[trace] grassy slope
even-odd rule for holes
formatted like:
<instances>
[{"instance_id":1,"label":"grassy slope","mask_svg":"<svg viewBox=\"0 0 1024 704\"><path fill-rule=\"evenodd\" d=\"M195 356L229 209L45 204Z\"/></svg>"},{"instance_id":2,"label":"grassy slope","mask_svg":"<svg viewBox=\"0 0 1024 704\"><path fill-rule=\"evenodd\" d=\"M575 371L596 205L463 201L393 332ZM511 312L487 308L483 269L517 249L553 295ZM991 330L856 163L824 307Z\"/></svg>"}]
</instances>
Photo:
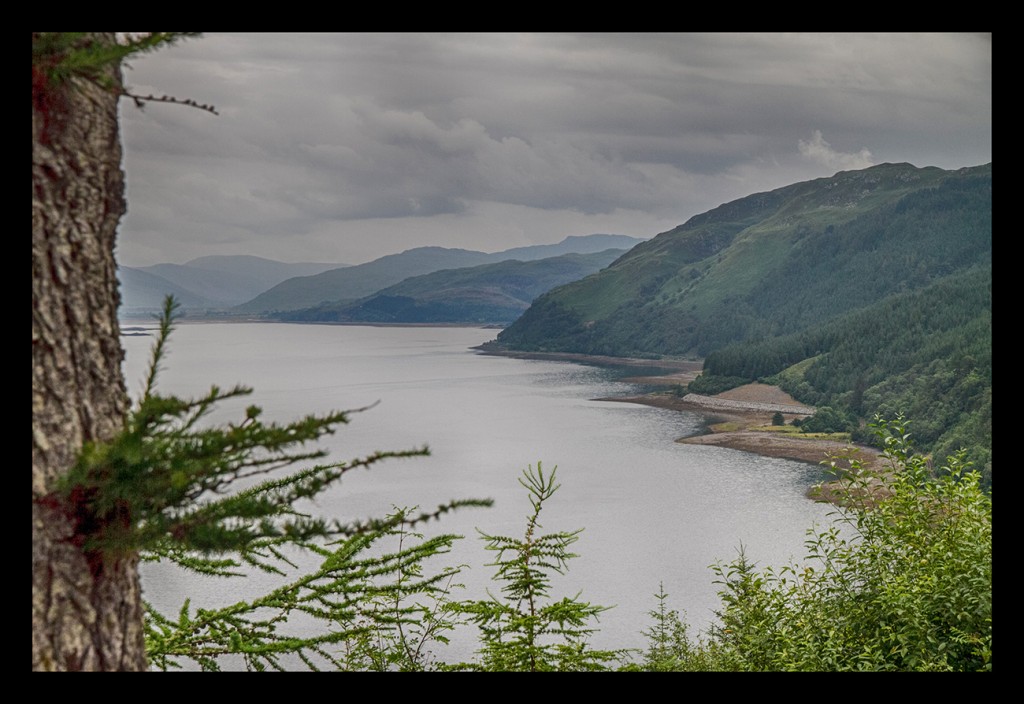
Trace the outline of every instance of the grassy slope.
<instances>
[{"instance_id":1,"label":"grassy slope","mask_svg":"<svg viewBox=\"0 0 1024 704\"><path fill-rule=\"evenodd\" d=\"M884 165L749 196L691 219L688 223L638 246L598 276L550 292L499 338L513 348L627 355L703 355L727 343L787 333L812 326L906 288L918 288L943 275L991 257L991 166L954 173L905 165ZM942 210L943 199L954 202L954 209Z\"/></svg>"}]
</instances>

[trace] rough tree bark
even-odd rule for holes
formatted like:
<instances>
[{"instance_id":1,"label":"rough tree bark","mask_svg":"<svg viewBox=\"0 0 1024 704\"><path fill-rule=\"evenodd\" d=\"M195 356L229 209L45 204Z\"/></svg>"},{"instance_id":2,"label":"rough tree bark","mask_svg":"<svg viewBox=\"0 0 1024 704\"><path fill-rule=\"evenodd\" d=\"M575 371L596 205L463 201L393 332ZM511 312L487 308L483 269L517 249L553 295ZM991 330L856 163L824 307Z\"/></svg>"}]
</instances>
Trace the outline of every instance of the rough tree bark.
<instances>
[{"instance_id":1,"label":"rough tree bark","mask_svg":"<svg viewBox=\"0 0 1024 704\"><path fill-rule=\"evenodd\" d=\"M116 230L125 208L118 116L120 66L109 67L114 89L87 80L72 79L61 88L41 97L33 88L33 168L32 260L33 272L33 479L33 600L32 670L142 670L146 667L137 554L102 561L87 553L76 538L75 518L51 496L55 481L71 466L84 441L108 438L121 428L129 403L121 371L122 351L116 314L119 302L114 253ZM114 42L112 33L92 36L92 40Z\"/></svg>"}]
</instances>

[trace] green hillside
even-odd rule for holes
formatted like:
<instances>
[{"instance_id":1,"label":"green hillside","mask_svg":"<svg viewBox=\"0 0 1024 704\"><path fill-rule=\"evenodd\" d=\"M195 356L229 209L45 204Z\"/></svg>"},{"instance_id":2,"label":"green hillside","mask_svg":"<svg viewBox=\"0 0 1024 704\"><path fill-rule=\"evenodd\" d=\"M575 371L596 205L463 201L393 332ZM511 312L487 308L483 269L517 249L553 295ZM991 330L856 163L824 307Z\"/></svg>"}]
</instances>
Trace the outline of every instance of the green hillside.
<instances>
[{"instance_id":1,"label":"green hillside","mask_svg":"<svg viewBox=\"0 0 1024 704\"><path fill-rule=\"evenodd\" d=\"M949 274L991 260L991 165L951 172L902 164L887 164L749 196L695 217L683 225L635 247L598 276L561 287L544 296L498 338L501 343L517 349L563 351L626 356L688 355L702 357L727 344L794 333L903 290L918 289Z\"/></svg>"},{"instance_id":2,"label":"green hillside","mask_svg":"<svg viewBox=\"0 0 1024 704\"><path fill-rule=\"evenodd\" d=\"M971 460L991 478L992 365L991 304L992 271L991 263L950 275L924 288L895 294L876 303L800 333L728 346L707 356L704 375L709 378L731 377L745 381L760 379L776 384L806 404L839 408L854 417L870 418L877 414L890 418L901 412L911 419L915 442L942 458L962 447L971 448Z\"/></svg>"},{"instance_id":3,"label":"green hillside","mask_svg":"<svg viewBox=\"0 0 1024 704\"><path fill-rule=\"evenodd\" d=\"M536 297L556 286L585 277L607 266L624 252L621 248L592 254L570 254L527 262L514 260L463 268L444 270L407 279L366 298L350 303L334 303L280 314L281 319L299 321L422 323L471 323L502 324L510 322L522 314Z\"/></svg>"},{"instance_id":4,"label":"green hillside","mask_svg":"<svg viewBox=\"0 0 1024 704\"><path fill-rule=\"evenodd\" d=\"M857 418L902 412L915 423L915 436L923 448L946 452L962 444L982 448L972 459L990 469L991 429L991 313L992 189L991 164L952 171L901 164L886 164L793 185L726 203L634 248L601 273L550 291L498 336L498 342L512 349L645 357L674 356L706 357L705 379L762 380L778 383L803 403L834 406Z\"/></svg>"}]
</instances>

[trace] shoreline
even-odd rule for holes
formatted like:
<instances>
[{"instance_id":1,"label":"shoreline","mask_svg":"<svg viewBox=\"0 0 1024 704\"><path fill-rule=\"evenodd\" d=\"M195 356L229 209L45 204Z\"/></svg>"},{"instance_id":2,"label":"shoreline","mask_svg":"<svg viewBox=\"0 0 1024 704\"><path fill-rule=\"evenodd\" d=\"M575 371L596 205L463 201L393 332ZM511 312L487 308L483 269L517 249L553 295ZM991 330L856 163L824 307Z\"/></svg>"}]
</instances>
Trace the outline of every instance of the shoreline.
<instances>
[{"instance_id":1,"label":"shoreline","mask_svg":"<svg viewBox=\"0 0 1024 704\"><path fill-rule=\"evenodd\" d=\"M596 401L634 403L672 410L700 414L704 423L704 432L675 439L677 443L716 446L767 456L820 465L833 461L838 469L850 469L849 459L835 461L835 457L847 457L852 453L865 470L871 471L878 467L880 452L877 448L834 439L816 438L769 430L774 412L780 412L788 425L795 418L806 418L817 409L801 404L777 387L753 382L711 397L695 394L677 395L671 392L655 392L639 395L597 398ZM671 386L686 384L698 375L704 366L702 361L625 358L575 353L523 352L503 349L489 342L471 349L483 354L526 359L569 361L600 366L631 366L676 369L674 374L628 377L621 381L644 384ZM833 495L828 482L807 490L808 499L832 502Z\"/></svg>"},{"instance_id":2,"label":"shoreline","mask_svg":"<svg viewBox=\"0 0 1024 704\"><path fill-rule=\"evenodd\" d=\"M703 369L703 362L696 360L670 359L656 359L621 357L562 352L530 352L509 350L490 341L470 348L480 354L513 358L556 361L569 361L600 366L631 366L675 369L682 373L693 373L695 377ZM635 377L649 380L658 377L645 377Z\"/></svg>"},{"instance_id":3,"label":"shoreline","mask_svg":"<svg viewBox=\"0 0 1024 704\"><path fill-rule=\"evenodd\" d=\"M706 432L679 438L675 442L692 445L713 445L771 457L795 460L818 466L831 457L854 450L866 469L876 466L879 453L877 448L836 440L802 437L796 434L754 429L771 427L771 417L777 407L786 423L791 423L795 417L807 417L807 406L795 405L788 411L783 404L768 404L751 400L752 407L745 409L739 405L717 407L706 402L719 397L700 397L696 400L687 400L692 394L682 397L654 394L601 398L593 400L635 403L674 410L695 412L701 415L705 421ZM849 462L837 464L842 469L849 469ZM771 410L759 408L753 404L770 406Z\"/></svg>"},{"instance_id":4,"label":"shoreline","mask_svg":"<svg viewBox=\"0 0 1024 704\"><path fill-rule=\"evenodd\" d=\"M879 451L869 446L835 440L800 436L793 433L784 433L754 429L769 427L774 410L770 411L753 408L746 410L738 407L719 409L703 402L687 400L688 396L676 397L658 393L635 396L598 398L593 400L635 403L672 410L695 412L704 418L705 432L678 438L675 443L719 446L771 457L775 457L819 465L833 457L854 451L867 470L875 465ZM788 424L794 417L805 417L809 414L787 412L780 410ZM836 462L838 467L848 470L849 462Z\"/></svg>"}]
</instances>

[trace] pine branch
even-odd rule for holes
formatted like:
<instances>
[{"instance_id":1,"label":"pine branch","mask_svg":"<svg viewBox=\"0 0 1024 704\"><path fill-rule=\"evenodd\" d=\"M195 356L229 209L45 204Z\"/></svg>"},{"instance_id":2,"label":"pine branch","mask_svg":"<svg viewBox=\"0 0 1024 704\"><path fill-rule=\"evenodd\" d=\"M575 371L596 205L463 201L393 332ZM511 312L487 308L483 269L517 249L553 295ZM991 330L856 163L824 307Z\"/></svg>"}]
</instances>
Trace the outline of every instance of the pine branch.
<instances>
[{"instance_id":1,"label":"pine branch","mask_svg":"<svg viewBox=\"0 0 1024 704\"><path fill-rule=\"evenodd\" d=\"M319 546L314 550L324 558L320 567L254 599L214 610L198 609L193 612L187 599L174 620L147 606L147 649L152 663L160 669L177 668L181 659L192 659L204 669L217 669L217 658L230 654L242 654L249 669L278 668L281 655L293 655L314 671L325 663L340 670L373 656L380 661L386 649L403 669L423 669L418 650L412 648L398 629L399 625L411 626L425 638L454 626L419 605L403 606L405 600L415 595L432 595L440 600L451 589L450 580L462 568L450 566L433 575L423 575L423 563L431 557L448 553L458 536L443 535L406 545L404 524L409 510L402 509L387 518L396 528L358 535L337 543L331 550ZM287 626L292 613L321 622L323 629L318 635L300 637L288 632ZM388 538L398 538L398 549L380 552L377 544ZM377 640L376 652L358 644L367 642L371 636ZM386 669L387 662L397 662L384 658L376 669ZM335 645L348 655L332 652Z\"/></svg>"},{"instance_id":2,"label":"pine branch","mask_svg":"<svg viewBox=\"0 0 1024 704\"><path fill-rule=\"evenodd\" d=\"M372 466L384 460L429 455L428 447L399 451L381 451L344 462L319 464L236 491L239 482L272 475L298 462L323 458L325 450L301 448L333 433L336 425L349 423L349 415L364 409L309 416L286 424L261 422L261 408L249 405L242 422L204 428L202 422L219 401L251 393L251 389L239 386L224 392L214 385L208 394L195 400L157 394L156 381L174 326L175 304L169 296L160 319L160 332L153 349L144 395L129 417L123 431L108 442L87 444L53 496L46 500L62 504L77 524L76 540L99 557L151 551L201 573L224 574L240 564L220 561L224 554L237 554L241 561L273 572L275 568L266 561L280 557L270 549L275 540L303 542L317 538L330 539L395 528L395 519L368 519L346 522L303 515L294 508L297 501L315 498L353 470ZM458 507L490 505L486 500L455 501L415 517L401 516L406 528L428 521Z\"/></svg>"},{"instance_id":3,"label":"pine branch","mask_svg":"<svg viewBox=\"0 0 1024 704\"><path fill-rule=\"evenodd\" d=\"M157 102L170 103L184 105L206 111L218 116L219 114L213 105L199 103L191 99L181 99L166 95L156 96L152 94L144 96L130 92L126 89L121 91L121 95L131 98L140 110L144 109L146 102Z\"/></svg>"}]
</instances>

